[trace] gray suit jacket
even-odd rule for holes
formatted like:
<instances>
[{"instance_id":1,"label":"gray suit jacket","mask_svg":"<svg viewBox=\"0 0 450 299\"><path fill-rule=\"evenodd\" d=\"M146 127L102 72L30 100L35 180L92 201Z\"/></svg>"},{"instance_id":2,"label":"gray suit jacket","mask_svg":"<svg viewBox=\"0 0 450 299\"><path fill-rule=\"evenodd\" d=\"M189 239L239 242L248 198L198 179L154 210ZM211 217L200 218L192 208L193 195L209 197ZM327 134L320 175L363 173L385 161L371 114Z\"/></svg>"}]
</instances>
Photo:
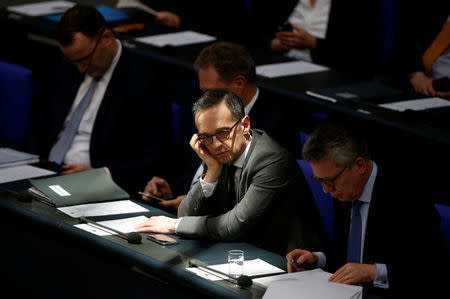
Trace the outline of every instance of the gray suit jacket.
<instances>
[{"instance_id":1,"label":"gray suit jacket","mask_svg":"<svg viewBox=\"0 0 450 299\"><path fill-rule=\"evenodd\" d=\"M263 131L259 130L252 130L252 141L242 169L236 202L230 203L228 197L228 165L224 165L222 173L212 196L206 199L200 184L195 184L178 208L178 216L183 217L177 228L177 233L183 237L202 238L225 241L244 241L279 254L283 255L295 248L318 250L323 246L324 234L323 226L316 206L313 197L301 170L293 157L289 152L280 146Z\"/></svg>"}]
</instances>

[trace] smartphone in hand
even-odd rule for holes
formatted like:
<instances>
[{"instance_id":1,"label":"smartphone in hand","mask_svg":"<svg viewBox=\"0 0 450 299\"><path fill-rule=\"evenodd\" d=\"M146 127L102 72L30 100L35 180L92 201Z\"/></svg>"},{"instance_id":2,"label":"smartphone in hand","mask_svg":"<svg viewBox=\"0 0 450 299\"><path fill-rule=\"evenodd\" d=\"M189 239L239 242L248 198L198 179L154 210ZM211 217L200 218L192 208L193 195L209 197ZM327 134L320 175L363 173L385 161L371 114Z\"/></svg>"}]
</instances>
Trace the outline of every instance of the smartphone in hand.
<instances>
[{"instance_id":1,"label":"smartphone in hand","mask_svg":"<svg viewBox=\"0 0 450 299\"><path fill-rule=\"evenodd\" d=\"M150 198L160 201L165 201L166 199L152 195L148 193L142 192L138 192L138 194L145 196L149 198Z\"/></svg>"},{"instance_id":2,"label":"smartphone in hand","mask_svg":"<svg viewBox=\"0 0 450 299\"><path fill-rule=\"evenodd\" d=\"M279 26L278 27L278 31L293 31L293 27L292 26L287 20L286 22Z\"/></svg>"}]
</instances>

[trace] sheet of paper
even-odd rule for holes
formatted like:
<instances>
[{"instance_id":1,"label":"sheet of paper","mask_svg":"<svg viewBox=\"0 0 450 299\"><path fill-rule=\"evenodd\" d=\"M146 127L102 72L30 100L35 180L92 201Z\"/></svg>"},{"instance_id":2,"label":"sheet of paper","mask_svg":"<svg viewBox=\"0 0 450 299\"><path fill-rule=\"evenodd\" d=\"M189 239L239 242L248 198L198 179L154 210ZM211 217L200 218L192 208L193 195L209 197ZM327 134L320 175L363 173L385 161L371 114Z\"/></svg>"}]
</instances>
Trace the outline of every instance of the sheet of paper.
<instances>
[{"instance_id":1,"label":"sheet of paper","mask_svg":"<svg viewBox=\"0 0 450 299\"><path fill-rule=\"evenodd\" d=\"M192 44L214 41L216 38L212 36L192 31L183 31L180 32L165 34L154 35L135 38L136 41L156 46L161 47L168 45L175 46L182 46Z\"/></svg>"},{"instance_id":2,"label":"sheet of paper","mask_svg":"<svg viewBox=\"0 0 450 299\"><path fill-rule=\"evenodd\" d=\"M293 62L288 62L272 64L257 66L256 69L256 73L261 76L271 78L310 73L324 71L328 70L330 68L320 65L319 65L304 61L295 61Z\"/></svg>"},{"instance_id":3,"label":"sheet of paper","mask_svg":"<svg viewBox=\"0 0 450 299\"><path fill-rule=\"evenodd\" d=\"M244 260L244 275L250 276L254 276L266 274L280 273L284 273L285 271L266 262L266 261L259 259L252 260ZM200 268L193 267L185 269L198 275L210 280L215 280L228 279L228 276L221 276L213 271L209 272L204 268L198 269ZM228 263L223 264L213 265L207 266L213 269L221 272L227 275L229 271L228 267Z\"/></svg>"},{"instance_id":4,"label":"sheet of paper","mask_svg":"<svg viewBox=\"0 0 450 299\"><path fill-rule=\"evenodd\" d=\"M156 16L158 13L159 12L150 7L137 0L119 0L117 4L116 5L117 8L126 7L137 8L142 10L154 16Z\"/></svg>"},{"instance_id":5,"label":"sheet of paper","mask_svg":"<svg viewBox=\"0 0 450 299\"><path fill-rule=\"evenodd\" d=\"M8 9L10 11L29 16L39 16L63 13L70 8L76 4L74 2L66 1L44 1L46 2L33 3L21 5L9 6Z\"/></svg>"},{"instance_id":6,"label":"sheet of paper","mask_svg":"<svg viewBox=\"0 0 450 299\"><path fill-rule=\"evenodd\" d=\"M188 267L190 268L186 268L186 270L191 272L206 279L213 281L223 280L227 280L228 278L227 276L223 276L212 271L207 271L207 269L203 268L202 269L195 267Z\"/></svg>"},{"instance_id":7,"label":"sheet of paper","mask_svg":"<svg viewBox=\"0 0 450 299\"><path fill-rule=\"evenodd\" d=\"M16 166L5 168L0 168L0 183L4 183L19 180L38 177L48 175L55 174L55 172L29 165L19 165L21 166Z\"/></svg>"},{"instance_id":8,"label":"sheet of paper","mask_svg":"<svg viewBox=\"0 0 450 299\"><path fill-rule=\"evenodd\" d=\"M97 222L100 224L111 228L121 232L125 234L126 233L133 232L136 225L143 222L147 220L147 217L143 216L139 216L135 217L120 219L112 220ZM84 230L100 236L111 235L116 234L116 233L97 226L94 224L88 224L84 223L82 224L78 224L74 226Z\"/></svg>"},{"instance_id":9,"label":"sheet of paper","mask_svg":"<svg viewBox=\"0 0 450 299\"><path fill-rule=\"evenodd\" d=\"M408 109L417 111L434 108L438 108L450 106L450 101L437 97L428 97L430 98L417 99L404 101L396 102L381 104L378 106L385 108L393 110L402 112Z\"/></svg>"},{"instance_id":10,"label":"sheet of paper","mask_svg":"<svg viewBox=\"0 0 450 299\"><path fill-rule=\"evenodd\" d=\"M129 200L120 200L118 201L106 202L87 204L77 205L57 208L61 211L72 217L77 218L83 216L87 217L98 216L112 215L121 214L143 212L147 212L147 209Z\"/></svg>"},{"instance_id":11,"label":"sheet of paper","mask_svg":"<svg viewBox=\"0 0 450 299\"><path fill-rule=\"evenodd\" d=\"M289 280L281 280L273 282L266 291L263 297L265 299L277 299L281 298L286 299L308 299L312 298L317 299L326 299L330 298L337 299L351 299L362 298L362 290L357 290L345 287L345 285L328 282L323 282L312 280L308 280L300 281L288 279Z\"/></svg>"},{"instance_id":12,"label":"sheet of paper","mask_svg":"<svg viewBox=\"0 0 450 299\"><path fill-rule=\"evenodd\" d=\"M263 287L268 287L263 298L268 299L291 298L361 298L362 294L362 287L358 286L341 284L328 282L329 278L332 274L319 269L314 270L284 274L260 278L252 280L254 283Z\"/></svg>"}]
</instances>

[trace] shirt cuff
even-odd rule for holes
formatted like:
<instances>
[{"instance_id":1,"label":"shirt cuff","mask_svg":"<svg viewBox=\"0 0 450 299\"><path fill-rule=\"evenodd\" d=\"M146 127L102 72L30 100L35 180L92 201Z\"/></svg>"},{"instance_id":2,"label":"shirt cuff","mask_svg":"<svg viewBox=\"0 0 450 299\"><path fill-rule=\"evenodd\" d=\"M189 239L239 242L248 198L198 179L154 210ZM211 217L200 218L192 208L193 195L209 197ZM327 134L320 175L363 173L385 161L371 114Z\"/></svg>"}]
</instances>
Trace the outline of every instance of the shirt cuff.
<instances>
[{"instance_id":1,"label":"shirt cuff","mask_svg":"<svg viewBox=\"0 0 450 299\"><path fill-rule=\"evenodd\" d=\"M322 252L313 252L313 254L316 254L318 258L318 260L316 264L317 269L318 268L322 268L326 266L326 257L324 253Z\"/></svg>"},{"instance_id":2,"label":"shirt cuff","mask_svg":"<svg viewBox=\"0 0 450 299\"><path fill-rule=\"evenodd\" d=\"M179 217L181 218L178 218L175 224L175 234L178 234L177 230L178 228L178 226L181 221L181 219L184 217Z\"/></svg>"},{"instance_id":3,"label":"shirt cuff","mask_svg":"<svg viewBox=\"0 0 450 299\"><path fill-rule=\"evenodd\" d=\"M375 279L373 283L374 285L374 287L387 289L389 286L387 275L387 269L385 264L375 264L377 268L376 278Z\"/></svg>"},{"instance_id":4,"label":"shirt cuff","mask_svg":"<svg viewBox=\"0 0 450 299\"><path fill-rule=\"evenodd\" d=\"M217 181L213 183L209 183L204 181L203 178L200 178L200 182L202 189L203 193L207 199L209 197L212 195L217 184Z\"/></svg>"}]
</instances>

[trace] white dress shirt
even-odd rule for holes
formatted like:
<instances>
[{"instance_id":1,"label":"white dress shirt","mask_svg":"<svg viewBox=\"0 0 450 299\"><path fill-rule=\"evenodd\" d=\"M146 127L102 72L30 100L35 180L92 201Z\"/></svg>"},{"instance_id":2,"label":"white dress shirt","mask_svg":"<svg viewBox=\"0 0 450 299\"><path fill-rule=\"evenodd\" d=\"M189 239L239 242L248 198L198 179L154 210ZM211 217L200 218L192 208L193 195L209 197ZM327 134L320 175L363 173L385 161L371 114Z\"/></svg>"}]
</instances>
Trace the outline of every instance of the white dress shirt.
<instances>
[{"instance_id":1,"label":"white dress shirt","mask_svg":"<svg viewBox=\"0 0 450 299\"><path fill-rule=\"evenodd\" d=\"M314 7L309 0L300 0L287 20L292 24L302 28L312 35L318 38L324 39L326 35L331 4L331 0L316 0ZM312 61L310 49L293 49L286 53L287 57L308 61Z\"/></svg>"}]
</instances>

